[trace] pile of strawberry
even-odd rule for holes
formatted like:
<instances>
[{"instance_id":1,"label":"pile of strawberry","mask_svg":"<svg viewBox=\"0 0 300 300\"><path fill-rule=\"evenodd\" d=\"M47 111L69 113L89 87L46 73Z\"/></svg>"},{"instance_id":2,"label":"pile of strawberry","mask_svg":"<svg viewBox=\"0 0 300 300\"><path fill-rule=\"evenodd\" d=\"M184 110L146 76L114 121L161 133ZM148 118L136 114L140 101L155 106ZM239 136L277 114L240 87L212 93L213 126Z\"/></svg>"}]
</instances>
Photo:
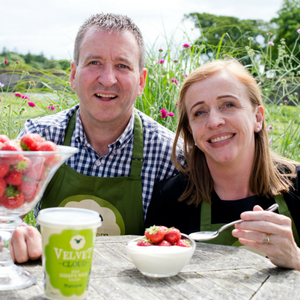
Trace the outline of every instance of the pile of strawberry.
<instances>
[{"instance_id":1,"label":"pile of strawberry","mask_svg":"<svg viewBox=\"0 0 300 300\"><path fill-rule=\"evenodd\" d=\"M168 228L164 226L158 226L154 225L146 229L144 235L145 233L145 238L141 239L137 242L137 246L171 246L190 247L190 242L186 239L181 239L181 231L174 227Z\"/></svg>"},{"instance_id":2,"label":"pile of strawberry","mask_svg":"<svg viewBox=\"0 0 300 300\"><path fill-rule=\"evenodd\" d=\"M0 135L0 206L4 206L8 209L16 209L23 205L24 202L32 202L37 194L40 190L40 182L45 179L49 169L55 165L60 159L60 157L54 154L45 156L26 156L26 151L57 151L56 145L53 142L47 141L37 134L25 134L20 141L11 140L5 135ZM15 151L24 151L24 155L20 154L14 154ZM1 154L1 151L10 151L12 154Z\"/></svg>"}]
</instances>

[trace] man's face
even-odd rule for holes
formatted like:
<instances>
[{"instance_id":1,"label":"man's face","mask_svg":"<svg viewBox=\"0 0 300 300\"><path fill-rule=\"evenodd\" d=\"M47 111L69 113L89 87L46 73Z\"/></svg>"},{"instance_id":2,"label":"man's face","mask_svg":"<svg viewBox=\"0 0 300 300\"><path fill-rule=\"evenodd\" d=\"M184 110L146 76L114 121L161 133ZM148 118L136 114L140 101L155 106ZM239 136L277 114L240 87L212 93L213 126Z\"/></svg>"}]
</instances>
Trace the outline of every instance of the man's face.
<instances>
[{"instance_id":1,"label":"man's face","mask_svg":"<svg viewBox=\"0 0 300 300\"><path fill-rule=\"evenodd\" d=\"M77 66L72 61L70 78L71 86L76 92L80 101L80 115L84 125L89 124L96 126L104 125L114 127L119 126L124 127L128 122L132 112L135 99L142 94L143 89L145 85L146 69L139 71L139 63L140 53L138 44L133 34L128 31L122 33L109 33L106 31L101 31L91 28L85 33L80 46L79 61Z\"/></svg>"}]
</instances>

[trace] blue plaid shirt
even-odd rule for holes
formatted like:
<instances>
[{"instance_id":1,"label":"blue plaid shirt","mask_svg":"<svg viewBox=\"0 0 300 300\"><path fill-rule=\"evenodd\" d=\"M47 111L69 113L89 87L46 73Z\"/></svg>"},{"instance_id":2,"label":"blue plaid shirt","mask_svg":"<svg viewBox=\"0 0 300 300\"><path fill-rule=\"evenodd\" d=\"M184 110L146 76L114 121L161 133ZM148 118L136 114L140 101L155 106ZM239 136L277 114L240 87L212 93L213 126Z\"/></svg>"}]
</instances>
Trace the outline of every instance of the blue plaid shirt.
<instances>
[{"instance_id":1,"label":"blue plaid shirt","mask_svg":"<svg viewBox=\"0 0 300 300\"><path fill-rule=\"evenodd\" d=\"M78 153L70 157L65 163L79 173L89 176L108 177L130 177L131 161L133 150L133 141L134 113L131 118L125 130L119 138L113 143L108 146L108 153L100 157L92 147L87 140L79 114L77 114L75 128L72 136L70 145L79 149ZM144 143L143 160L143 164L141 176L142 180L142 193L144 217L146 216L148 206L151 200L152 192L155 182L165 179L178 174L171 160L172 147L175 134L158 123L143 113L137 110L143 124ZM38 133L47 140L59 145L63 144L66 129L70 119L80 105L76 105L70 109L51 115L26 121L24 128L21 132L18 137L19 138L26 133ZM35 216L40 209L41 201L35 209ZM178 148L178 155L183 158L182 150Z\"/></svg>"}]
</instances>

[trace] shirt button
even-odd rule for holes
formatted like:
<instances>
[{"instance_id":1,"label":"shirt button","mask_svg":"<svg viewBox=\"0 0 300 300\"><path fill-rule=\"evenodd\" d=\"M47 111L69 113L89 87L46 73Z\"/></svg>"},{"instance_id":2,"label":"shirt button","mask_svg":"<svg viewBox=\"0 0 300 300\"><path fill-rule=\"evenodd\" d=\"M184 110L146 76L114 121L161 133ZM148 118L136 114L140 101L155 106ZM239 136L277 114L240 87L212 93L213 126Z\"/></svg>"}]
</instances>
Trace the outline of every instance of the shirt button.
<instances>
[{"instance_id":1,"label":"shirt button","mask_svg":"<svg viewBox=\"0 0 300 300\"><path fill-rule=\"evenodd\" d=\"M95 166L100 166L101 165L101 161L99 160L97 160L95 164L97 165Z\"/></svg>"}]
</instances>

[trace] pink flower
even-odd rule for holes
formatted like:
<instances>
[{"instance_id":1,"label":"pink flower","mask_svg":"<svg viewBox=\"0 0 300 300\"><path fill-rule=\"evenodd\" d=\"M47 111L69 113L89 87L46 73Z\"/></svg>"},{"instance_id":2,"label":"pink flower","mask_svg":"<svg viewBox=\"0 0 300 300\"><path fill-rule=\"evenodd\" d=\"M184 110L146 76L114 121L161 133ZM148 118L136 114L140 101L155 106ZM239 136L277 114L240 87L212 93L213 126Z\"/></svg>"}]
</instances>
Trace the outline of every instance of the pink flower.
<instances>
[{"instance_id":1,"label":"pink flower","mask_svg":"<svg viewBox=\"0 0 300 300\"><path fill-rule=\"evenodd\" d=\"M55 107L54 106L50 106L50 105L46 108L50 110L51 108L51 110L55 110Z\"/></svg>"},{"instance_id":2,"label":"pink flower","mask_svg":"<svg viewBox=\"0 0 300 300\"><path fill-rule=\"evenodd\" d=\"M300 29L297 29L297 33L300 34Z\"/></svg>"},{"instance_id":3,"label":"pink flower","mask_svg":"<svg viewBox=\"0 0 300 300\"><path fill-rule=\"evenodd\" d=\"M267 132L269 132L275 129L274 128L274 127L270 125L269 125L267 129Z\"/></svg>"},{"instance_id":4,"label":"pink flower","mask_svg":"<svg viewBox=\"0 0 300 300\"><path fill-rule=\"evenodd\" d=\"M2 101L1 97L0 99L0 103Z\"/></svg>"},{"instance_id":5,"label":"pink flower","mask_svg":"<svg viewBox=\"0 0 300 300\"><path fill-rule=\"evenodd\" d=\"M272 139L270 139L269 142L270 146L272 143Z\"/></svg>"},{"instance_id":6,"label":"pink flower","mask_svg":"<svg viewBox=\"0 0 300 300\"><path fill-rule=\"evenodd\" d=\"M32 107L33 107L37 106L32 102L28 102L28 105Z\"/></svg>"},{"instance_id":7,"label":"pink flower","mask_svg":"<svg viewBox=\"0 0 300 300\"><path fill-rule=\"evenodd\" d=\"M173 78L169 80L172 82L174 82L177 86L178 84L178 83L177 79Z\"/></svg>"},{"instance_id":8,"label":"pink flower","mask_svg":"<svg viewBox=\"0 0 300 300\"><path fill-rule=\"evenodd\" d=\"M6 85L0 82L0 88L4 87Z\"/></svg>"},{"instance_id":9,"label":"pink flower","mask_svg":"<svg viewBox=\"0 0 300 300\"><path fill-rule=\"evenodd\" d=\"M183 78L189 76L187 74L183 74L182 77Z\"/></svg>"},{"instance_id":10,"label":"pink flower","mask_svg":"<svg viewBox=\"0 0 300 300\"><path fill-rule=\"evenodd\" d=\"M174 113L172 112L170 112L166 114L169 115L167 116L174 117Z\"/></svg>"},{"instance_id":11,"label":"pink flower","mask_svg":"<svg viewBox=\"0 0 300 300\"><path fill-rule=\"evenodd\" d=\"M163 48L162 50L161 48L157 51L162 52L163 52Z\"/></svg>"},{"instance_id":12,"label":"pink flower","mask_svg":"<svg viewBox=\"0 0 300 300\"><path fill-rule=\"evenodd\" d=\"M15 61L16 64L19 64L19 61Z\"/></svg>"},{"instance_id":13,"label":"pink flower","mask_svg":"<svg viewBox=\"0 0 300 300\"><path fill-rule=\"evenodd\" d=\"M273 46L274 46L274 44L271 40L270 42L269 40L268 45Z\"/></svg>"},{"instance_id":14,"label":"pink flower","mask_svg":"<svg viewBox=\"0 0 300 300\"><path fill-rule=\"evenodd\" d=\"M284 100L284 103L288 103L288 100Z\"/></svg>"},{"instance_id":15,"label":"pink flower","mask_svg":"<svg viewBox=\"0 0 300 300\"><path fill-rule=\"evenodd\" d=\"M174 104L177 106L178 106L178 103Z\"/></svg>"},{"instance_id":16,"label":"pink flower","mask_svg":"<svg viewBox=\"0 0 300 300\"><path fill-rule=\"evenodd\" d=\"M9 64L8 63L7 59L4 59L4 60L5 65Z\"/></svg>"},{"instance_id":17,"label":"pink flower","mask_svg":"<svg viewBox=\"0 0 300 300\"><path fill-rule=\"evenodd\" d=\"M161 59L156 63L161 64L163 64L165 61L162 59Z\"/></svg>"},{"instance_id":18,"label":"pink flower","mask_svg":"<svg viewBox=\"0 0 300 300\"><path fill-rule=\"evenodd\" d=\"M190 48L190 45L186 43L183 45L183 48L188 49L186 48Z\"/></svg>"},{"instance_id":19,"label":"pink flower","mask_svg":"<svg viewBox=\"0 0 300 300\"><path fill-rule=\"evenodd\" d=\"M176 59L172 61L175 63L178 63L178 60Z\"/></svg>"},{"instance_id":20,"label":"pink flower","mask_svg":"<svg viewBox=\"0 0 300 300\"><path fill-rule=\"evenodd\" d=\"M167 116L167 112L165 108L164 108L160 111L161 113L161 118L165 119Z\"/></svg>"},{"instance_id":21,"label":"pink flower","mask_svg":"<svg viewBox=\"0 0 300 300\"><path fill-rule=\"evenodd\" d=\"M19 93L15 93L14 95L18 97L22 97L23 96Z\"/></svg>"}]
</instances>

